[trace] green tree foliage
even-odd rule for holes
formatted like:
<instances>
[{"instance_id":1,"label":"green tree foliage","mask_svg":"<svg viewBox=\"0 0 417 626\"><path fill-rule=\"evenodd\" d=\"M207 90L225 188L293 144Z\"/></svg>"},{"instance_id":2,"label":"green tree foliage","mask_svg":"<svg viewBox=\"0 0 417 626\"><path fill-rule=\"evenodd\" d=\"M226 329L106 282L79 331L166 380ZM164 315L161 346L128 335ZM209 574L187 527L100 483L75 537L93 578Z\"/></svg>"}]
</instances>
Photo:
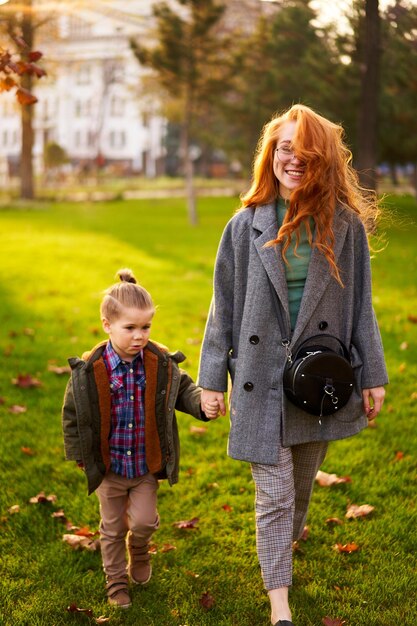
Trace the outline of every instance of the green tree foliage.
<instances>
[{"instance_id":1,"label":"green tree foliage","mask_svg":"<svg viewBox=\"0 0 417 626\"><path fill-rule=\"evenodd\" d=\"M387 8L384 15L382 36L383 40L382 51L382 86L380 104L380 116L379 155L381 160L393 166L397 164L417 163L417 11L417 7L403 1L399 0L392 6Z\"/></svg>"},{"instance_id":2,"label":"green tree foliage","mask_svg":"<svg viewBox=\"0 0 417 626\"><path fill-rule=\"evenodd\" d=\"M298 102L311 106L326 116L337 119L337 113L333 104L337 96L334 78L340 62L330 31L326 28L317 26L317 15L306 0L293 0L277 6L274 16L260 18L253 33L239 41L234 52L233 90L229 94L225 104L225 111L232 133L230 139L236 156L247 168L261 129L274 113L281 111Z\"/></svg>"},{"instance_id":3,"label":"green tree foliage","mask_svg":"<svg viewBox=\"0 0 417 626\"><path fill-rule=\"evenodd\" d=\"M48 142L44 148L44 164L46 169L53 169L63 165L68 162L68 157L66 151L60 145L55 142Z\"/></svg>"},{"instance_id":4,"label":"green tree foliage","mask_svg":"<svg viewBox=\"0 0 417 626\"><path fill-rule=\"evenodd\" d=\"M168 95L171 101L171 109L164 112L172 117L179 117L182 129L181 138L181 146L187 187L189 219L192 224L197 222L195 198L193 183L193 155L191 147L198 134L199 121L208 113L208 106L217 92L220 82L219 73L224 45L216 33L215 28L223 14L225 6L213 0L178 0L176 9L172 8L172 3L161 2L154 6L153 11L156 22L156 42L154 46L143 46L140 42L132 41L132 48L138 60L156 73L159 84Z\"/></svg>"},{"instance_id":5,"label":"green tree foliage","mask_svg":"<svg viewBox=\"0 0 417 626\"><path fill-rule=\"evenodd\" d=\"M417 118L415 113L417 109L417 7L408 0L395 0L392 5L381 11L380 72L380 85L377 108L373 115L378 115L378 134L376 162L385 162L394 169L396 164L416 163L417 159ZM358 124L361 108L360 93L363 70L364 47L366 39L365 18L365 0L356 0L352 5L349 16L350 30L338 36L336 41L340 57L344 62L338 67L338 88L339 100L338 105L345 123L352 146L355 155L358 151L359 129Z\"/></svg>"}]
</instances>

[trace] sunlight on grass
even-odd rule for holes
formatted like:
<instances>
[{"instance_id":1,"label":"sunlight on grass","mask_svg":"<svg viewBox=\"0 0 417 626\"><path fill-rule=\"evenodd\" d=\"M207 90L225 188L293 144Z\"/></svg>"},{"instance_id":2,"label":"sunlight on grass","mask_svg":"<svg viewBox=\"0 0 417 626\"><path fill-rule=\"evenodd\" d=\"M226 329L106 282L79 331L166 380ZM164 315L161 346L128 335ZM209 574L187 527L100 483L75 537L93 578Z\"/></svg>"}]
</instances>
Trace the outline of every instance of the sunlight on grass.
<instances>
[{"instance_id":1,"label":"sunlight on grass","mask_svg":"<svg viewBox=\"0 0 417 626\"><path fill-rule=\"evenodd\" d=\"M4 626L88 623L85 615L71 615L64 609L72 603L93 610L94 616L109 615L112 626L260 626L269 622L269 609L256 558L252 482L249 465L232 460L226 456L228 418L207 425L207 432L196 436L190 429L192 417L178 415L182 454L179 484L172 489L164 482L159 489L160 530L155 534L154 575L148 587L133 590L133 607L122 615L106 606L100 554L72 551L61 542L65 527L50 514L62 507L70 522L96 530L100 519L96 496L87 497L83 474L63 459L60 412L67 376L54 374L49 365L65 366L68 357L81 354L103 338L98 312L102 291L114 281L117 268L130 266L158 305L151 337L187 354L185 369L196 377L200 347L211 293L213 264L221 231L237 205L236 198L200 198L198 227L187 225L185 202L177 198L167 200L72 204L37 203L0 210L1 288L0 466L2 475L0 530L2 616ZM388 246L372 260L375 308L380 322L390 377L386 405L375 427L355 437L332 444L322 470L350 477L353 482L314 490L309 520L310 535L295 554L294 581L291 598L296 626L318 626L325 615L346 619L348 626L413 626L417 591L415 541L416 514L417 392L417 204L411 196L387 199L398 213L386 226ZM345 520L346 507L351 503L373 505L376 511L366 519ZM37 388L20 388L11 383L20 374L27 374L41 381ZM41 505L27 502L41 491L58 495L57 503ZM174 521L199 517L196 529L183 532L173 526ZM361 547L355 554L340 555L333 546L354 541ZM215 607L205 612L198 600L205 591L215 597ZM339 517L343 524L334 527L325 522L330 517ZM163 544L175 544L176 550L163 552ZM25 408L21 413L10 412L14 404ZM8 512L13 505L21 507L17 514Z\"/></svg>"}]
</instances>

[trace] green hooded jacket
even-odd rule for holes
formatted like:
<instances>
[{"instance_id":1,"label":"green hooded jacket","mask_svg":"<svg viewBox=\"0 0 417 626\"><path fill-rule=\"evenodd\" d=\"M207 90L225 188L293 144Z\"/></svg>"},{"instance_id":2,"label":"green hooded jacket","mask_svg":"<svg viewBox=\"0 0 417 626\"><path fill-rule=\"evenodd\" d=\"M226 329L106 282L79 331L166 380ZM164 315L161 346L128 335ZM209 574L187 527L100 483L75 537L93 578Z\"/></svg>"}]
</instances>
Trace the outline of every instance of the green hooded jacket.
<instances>
[{"instance_id":1,"label":"green hooded jacket","mask_svg":"<svg viewBox=\"0 0 417 626\"><path fill-rule=\"evenodd\" d=\"M144 350L143 356L146 380L145 397L145 447L146 461L149 471L159 479L168 479L171 486L178 481L179 463L179 440L175 409L184 412L204 421L209 421L201 409L200 400L201 390L178 364L185 360L185 356L180 352L170 353L166 347L150 340ZM102 355L107 342L104 341L93 348L91 352L84 354L82 358L69 358L72 373L66 389L62 411L62 421L66 459L83 463L88 485L88 493L95 491L110 468L109 438L111 426L111 395L108 375Z\"/></svg>"}]
</instances>

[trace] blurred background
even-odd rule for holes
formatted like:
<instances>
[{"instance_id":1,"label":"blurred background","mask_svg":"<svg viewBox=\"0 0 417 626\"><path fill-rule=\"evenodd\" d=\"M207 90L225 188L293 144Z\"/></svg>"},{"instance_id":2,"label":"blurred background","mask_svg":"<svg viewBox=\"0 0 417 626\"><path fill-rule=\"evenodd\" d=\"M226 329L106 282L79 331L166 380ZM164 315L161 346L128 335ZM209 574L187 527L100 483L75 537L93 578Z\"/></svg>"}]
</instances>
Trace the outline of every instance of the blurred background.
<instances>
[{"instance_id":1,"label":"blurred background","mask_svg":"<svg viewBox=\"0 0 417 626\"><path fill-rule=\"evenodd\" d=\"M173 188L172 181L184 179L191 223L195 219L194 180L216 181L235 194L242 180L248 181L253 154L260 131L272 115L300 101L344 126L363 185L383 192L387 185L415 191L417 180L417 3L410 0L337 0L331 3L321 0L2 0L0 4L1 53L0 76L0 185L3 193L29 198L67 192L69 199L82 199L89 187L109 198L130 191L130 197L139 196L150 180L160 180L163 187Z\"/></svg>"}]
</instances>

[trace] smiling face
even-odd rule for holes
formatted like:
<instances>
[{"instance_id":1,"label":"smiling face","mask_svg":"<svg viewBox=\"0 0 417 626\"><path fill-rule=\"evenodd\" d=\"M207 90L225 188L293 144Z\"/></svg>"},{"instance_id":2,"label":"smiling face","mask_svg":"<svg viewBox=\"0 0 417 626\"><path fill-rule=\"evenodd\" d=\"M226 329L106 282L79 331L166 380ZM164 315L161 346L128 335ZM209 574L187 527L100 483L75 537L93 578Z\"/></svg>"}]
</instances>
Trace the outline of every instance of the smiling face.
<instances>
[{"instance_id":1,"label":"smiling face","mask_svg":"<svg viewBox=\"0 0 417 626\"><path fill-rule=\"evenodd\" d=\"M154 313L154 309L144 309L123 307L119 316L111 322L104 317L102 321L104 331L108 334L114 349L121 358L126 361L132 361L139 352L147 345L149 338L151 325Z\"/></svg>"},{"instance_id":2,"label":"smiling face","mask_svg":"<svg viewBox=\"0 0 417 626\"><path fill-rule=\"evenodd\" d=\"M275 175L279 182L279 192L281 197L285 199L289 199L291 192L298 187L305 171L305 164L295 156L292 150L292 142L295 132L296 126L296 122L292 121L287 121L281 128L279 137L274 154L273 170Z\"/></svg>"}]
</instances>

